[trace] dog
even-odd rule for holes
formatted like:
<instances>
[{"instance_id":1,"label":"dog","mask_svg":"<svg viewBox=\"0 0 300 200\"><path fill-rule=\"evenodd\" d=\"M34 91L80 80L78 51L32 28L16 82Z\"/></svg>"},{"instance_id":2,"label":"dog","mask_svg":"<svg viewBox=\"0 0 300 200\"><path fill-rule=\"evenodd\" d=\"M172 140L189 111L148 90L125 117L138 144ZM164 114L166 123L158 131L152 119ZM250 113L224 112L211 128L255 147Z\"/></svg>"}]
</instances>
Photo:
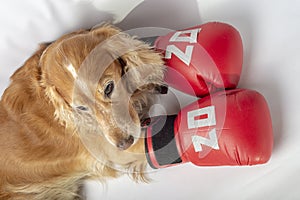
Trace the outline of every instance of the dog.
<instances>
[{"instance_id":1,"label":"dog","mask_svg":"<svg viewBox=\"0 0 300 200\"><path fill-rule=\"evenodd\" d=\"M11 76L11 82L1 98L0 111L0 199L81 199L80 191L84 180L91 179L105 180L118 177L124 174L128 174L136 181L147 181L145 170L147 166L141 130L141 121L145 118L153 100L157 86L163 84L163 80L165 68L161 55L153 50L151 46L132 37L112 25L106 24L88 30L80 30L66 34L53 42L42 44L38 50Z\"/></svg>"}]
</instances>

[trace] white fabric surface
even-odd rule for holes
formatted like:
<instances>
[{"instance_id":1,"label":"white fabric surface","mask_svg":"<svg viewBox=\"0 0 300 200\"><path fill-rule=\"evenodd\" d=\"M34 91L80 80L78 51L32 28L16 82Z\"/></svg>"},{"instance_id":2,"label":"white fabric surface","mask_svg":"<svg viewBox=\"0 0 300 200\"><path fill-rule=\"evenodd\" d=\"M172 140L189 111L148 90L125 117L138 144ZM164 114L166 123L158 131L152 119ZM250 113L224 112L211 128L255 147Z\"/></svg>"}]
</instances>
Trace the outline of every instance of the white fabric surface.
<instances>
[{"instance_id":1,"label":"white fabric surface","mask_svg":"<svg viewBox=\"0 0 300 200\"><path fill-rule=\"evenodd\" d=\"M0 11L0 95L8 84L9 77L36 49L38 43L54 40L62 34L78 28L89 28L104 20L120 22L119 26L125 30L140 27L160 27L172 29L184 28L209 21L222 21L234 25L240 32L243 39L245 56L242 75L239 86L244 88L255 89L262 93L266 98L270 107L274 129L274 148L271 160L265 165L246 167L198 167L188 164L153 172L150 176L153 180L150 184L135 184L126 176L118 179L109 181L104 185L96 181L86 183L86 193L89 200L103 199L116 200L121 199L132 200L137 199L150 200L171 199L175 200L184 199L194 200L203 199L256 199L289 200L300 199L300 158L300 136L298 127L300 119L300 93L299 89L300 79L300 44L299 40L300 32L300 1L296 0L183 0L117 0L38 0L11 0L1 2ZM192 101L191 97L181 96L185 104Z\"/></svg>"}]
</instances>

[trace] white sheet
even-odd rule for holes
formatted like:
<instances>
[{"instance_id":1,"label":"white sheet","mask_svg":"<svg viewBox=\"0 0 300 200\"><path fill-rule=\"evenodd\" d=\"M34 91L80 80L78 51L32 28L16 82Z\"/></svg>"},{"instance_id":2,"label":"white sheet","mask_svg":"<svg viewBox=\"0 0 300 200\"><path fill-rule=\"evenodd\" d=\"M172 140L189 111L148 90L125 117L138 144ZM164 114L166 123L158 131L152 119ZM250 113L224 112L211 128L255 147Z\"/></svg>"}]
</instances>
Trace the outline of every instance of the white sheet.
<instances>
[{"instance_id":1,"label":"white sheet","mask_svg":"<svg viewBox=\"0 0 300 200\"><path fill-rule=\"evenodd\" d=\"M184 28L209 21L222 21L234 25L240 32L243 38L245 53L245 57L242 75L239 87L255 89L261 92L266 98L270 106L274 129L274 150L271 160L265 165L249 167L198 167L188 164L153 172L151 176L154 181L149 184L138 184L134 183L126 177L110 181L104 186L95 181L86 183L86 193L89 200L104 199L114 200L121 199L141 199L145 200L162 199L188 199L192 200L205 199L268 199L289 200L300 199L300 171L300 136L298 127L300 119L300 92L298 88L300 83L300 66L299 62L300 48L299 40L300 32L300 1L294 0L281 1L277 0L171 0L160 1L156 0L113 0L76 0L71 1L51 0L28 0L24 1L11 0L0 3L0 95L8 83L8 77L33 53L39 42L52 41L64 33L79 28L88 28L104 20L121 21L119 26L125 30L140 27L160 27L172 29ZM185 103L193 100L184 96Z\"/></svg>"}]
</instances>

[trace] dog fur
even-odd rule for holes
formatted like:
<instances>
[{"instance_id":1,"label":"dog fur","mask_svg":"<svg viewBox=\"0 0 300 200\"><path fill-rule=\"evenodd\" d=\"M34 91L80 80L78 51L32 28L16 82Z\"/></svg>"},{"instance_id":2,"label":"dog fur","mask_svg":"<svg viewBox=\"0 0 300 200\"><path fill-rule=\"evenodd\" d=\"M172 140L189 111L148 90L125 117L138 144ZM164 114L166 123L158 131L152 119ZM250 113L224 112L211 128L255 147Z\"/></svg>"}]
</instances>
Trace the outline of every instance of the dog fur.
<instances>
[{"instance_id":1,"label":"dog fur","mask_svg":"<svg viewBox=\"0 0 300 200\"><path fill-rule=\"evenodd\" d=\"M79 192L84 180L91 179L105 180L111 178L115 178L123 174L130 174L135 181L146 181L145 171L146 163L143 140L139 137L141 133L140 121L144 116L151 103L155 86L162 83L164 72L163 62L161 56L152 50L150 46L122 32L117 28L110 25L104 25L90 30L81 30L64 35L54 42L42 45L11 77L11 82L1 98L0 109L0 199L81 199Z\"/></svg>"}]
</instances>

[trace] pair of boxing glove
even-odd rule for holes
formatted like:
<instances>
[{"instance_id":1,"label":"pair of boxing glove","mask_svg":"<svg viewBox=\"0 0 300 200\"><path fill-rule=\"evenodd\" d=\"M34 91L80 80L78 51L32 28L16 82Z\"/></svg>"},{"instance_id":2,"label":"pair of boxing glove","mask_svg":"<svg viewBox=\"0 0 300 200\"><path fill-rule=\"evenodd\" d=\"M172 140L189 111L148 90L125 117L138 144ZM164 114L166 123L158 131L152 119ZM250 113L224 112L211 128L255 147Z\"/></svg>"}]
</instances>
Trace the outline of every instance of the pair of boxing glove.
<instances>
[{"instance_id":1,"label":"pair of boxing glove","mask_svg":"<svg viewBox=\"0 0 300 200\"><path fill-rule=\"evenodd\" d=\"M167 70L165 77L166 83L172 87L191 95L202 98L184 108L176 115L155 117L147 124L145 142L146 155L149 165L153 168L163 168L187 162L191 162L199 166L238 165L253 165L266 163L270 159L273 143L272 123L268 106L264 97L256 91L244 89L235 89L238 84L242 68L243 56L243 49L242 42L239 32L233 27L224 23L212 22L180 31L176 31L157 38L154 43L156 50L161 52L164 57Z\"/></svg>"}]
</instances>

